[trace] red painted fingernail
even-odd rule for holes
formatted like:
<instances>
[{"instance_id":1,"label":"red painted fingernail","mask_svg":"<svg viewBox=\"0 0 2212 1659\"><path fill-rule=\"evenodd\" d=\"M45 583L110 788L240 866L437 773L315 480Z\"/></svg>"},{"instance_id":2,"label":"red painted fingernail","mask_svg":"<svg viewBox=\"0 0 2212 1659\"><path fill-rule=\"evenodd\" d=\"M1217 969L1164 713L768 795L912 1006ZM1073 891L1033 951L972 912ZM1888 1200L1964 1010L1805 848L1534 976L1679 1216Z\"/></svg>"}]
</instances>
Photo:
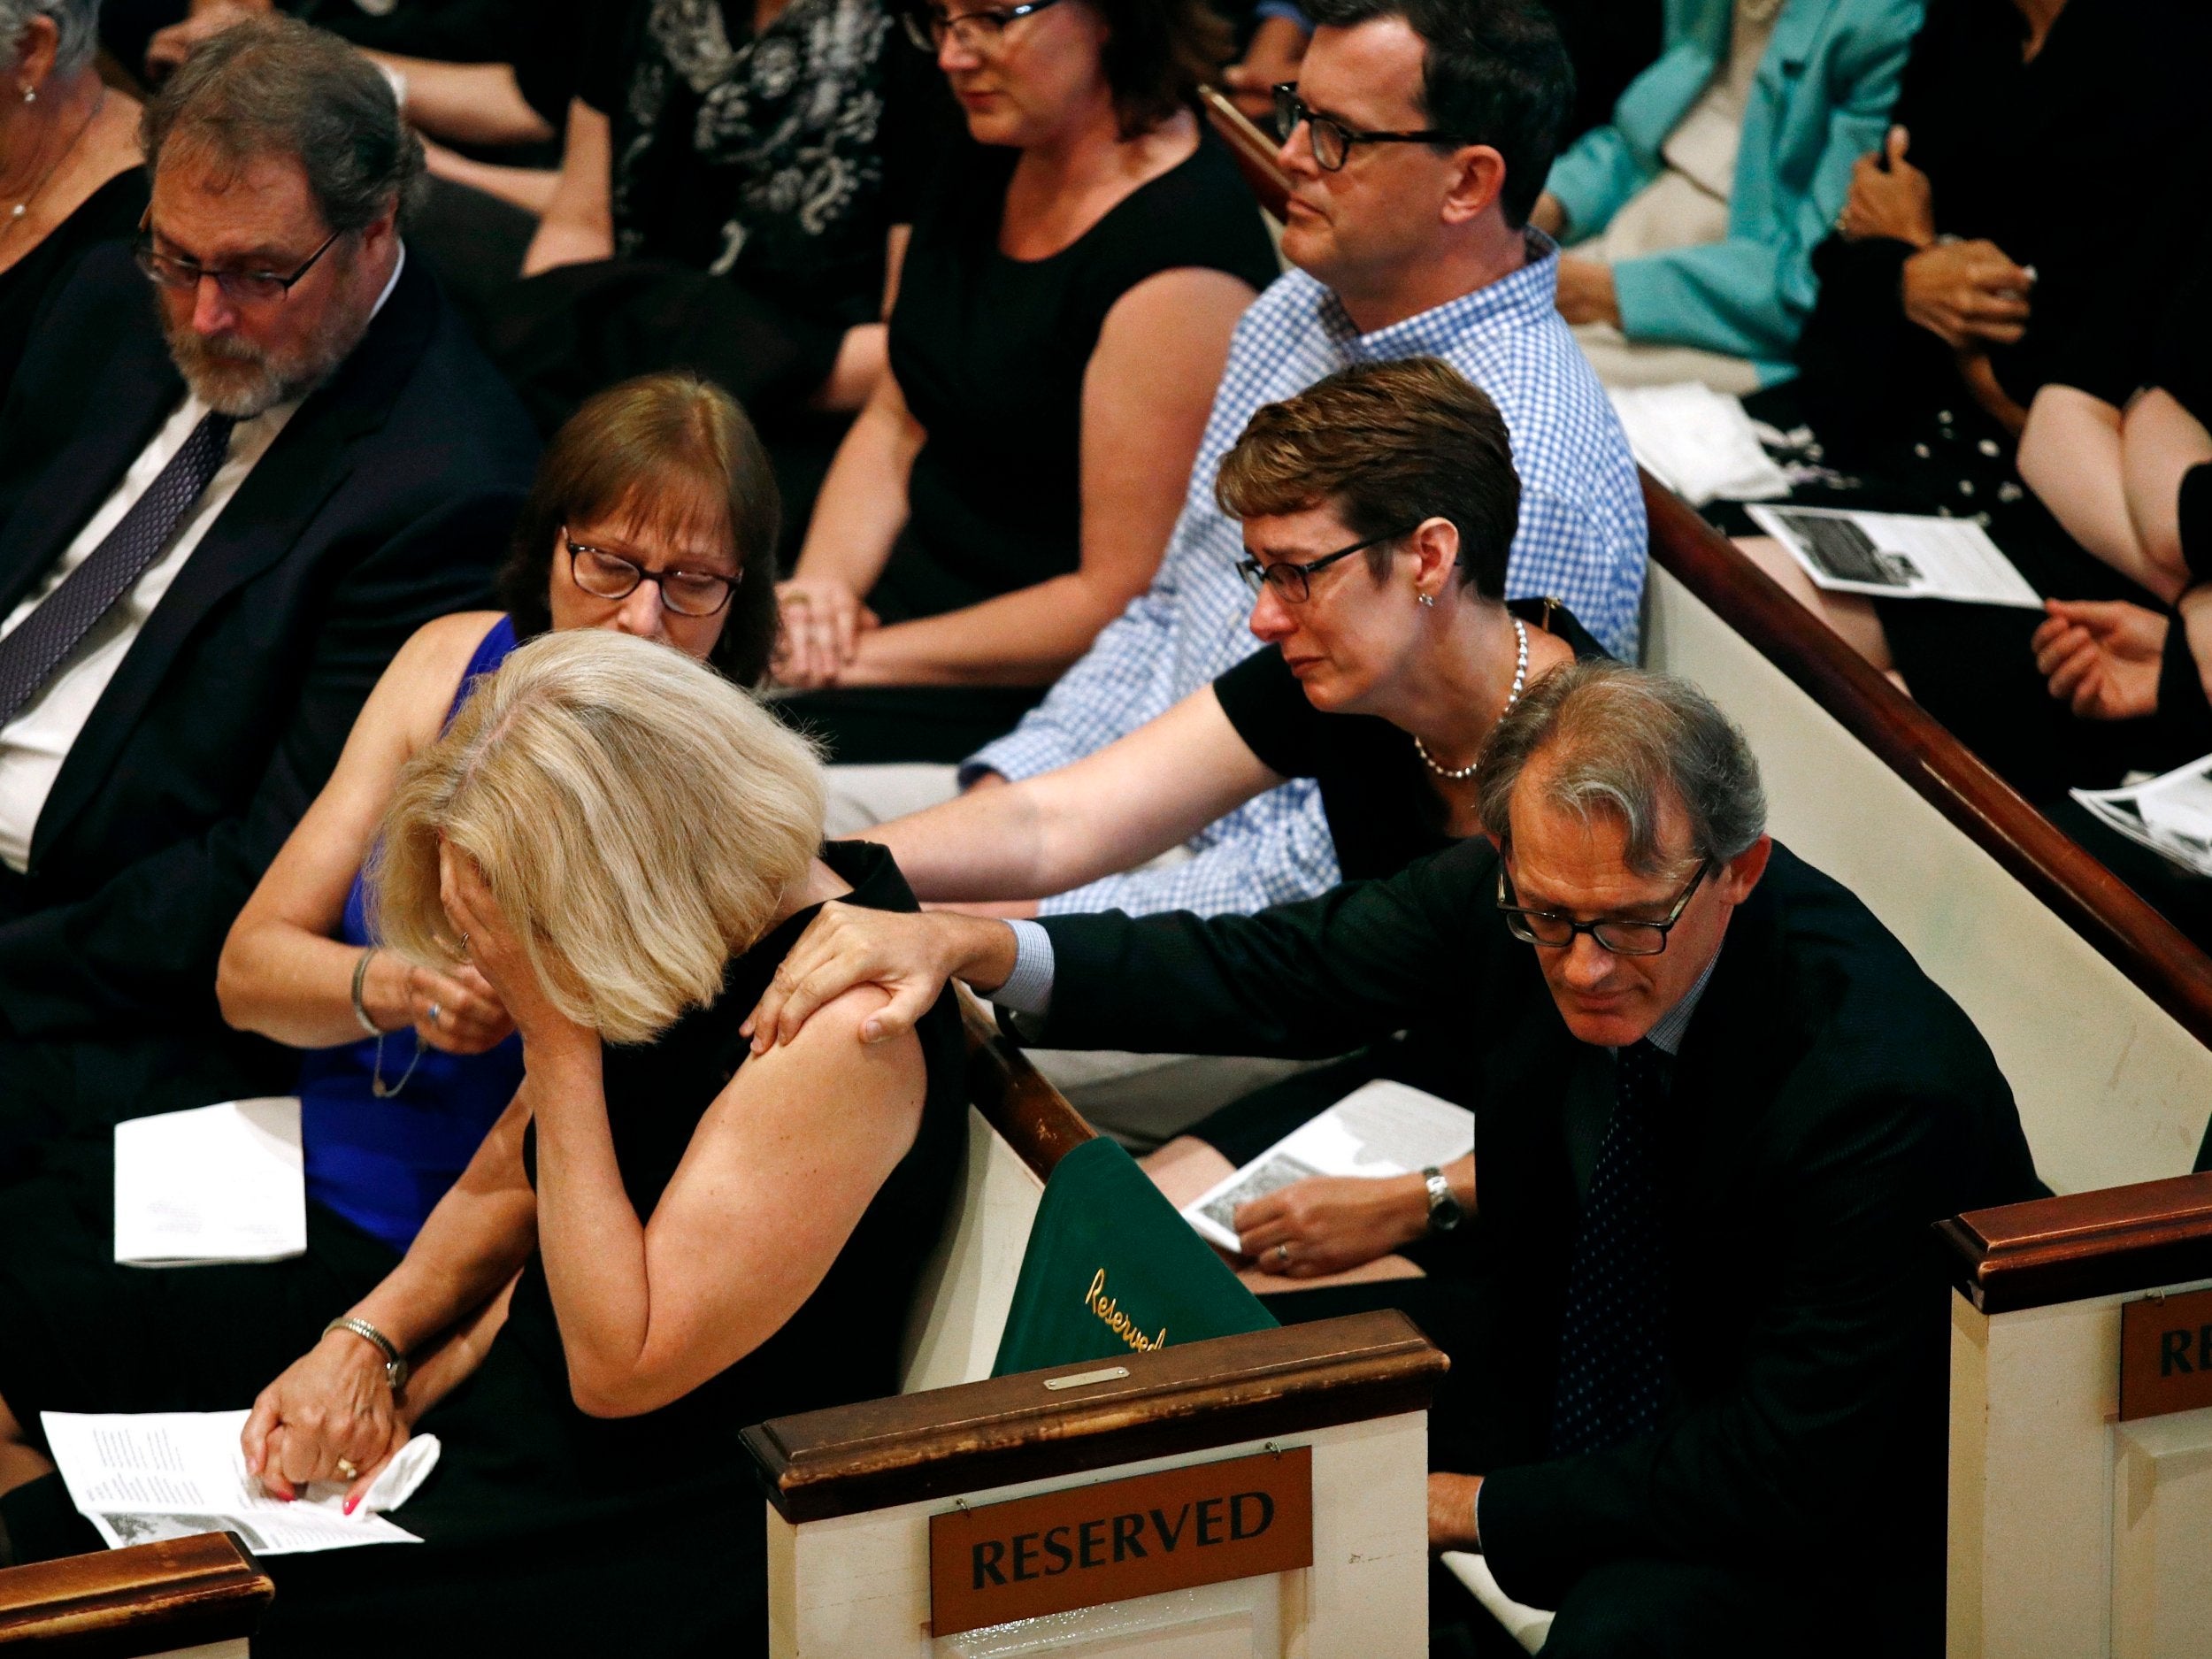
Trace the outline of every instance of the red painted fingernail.
<instances>
[{"instance_id":1,"label":"red painted fingernail","mask_svg":"<svg viewBox=\"0 0 2212 1659\"><path fill-rule=\"evenodd\" d=\"M345 1501L342 1507L344 1514L350 1516L354 1511L359 1501L358 1496L349 1496Z\"/></svg>"}]
</instances>

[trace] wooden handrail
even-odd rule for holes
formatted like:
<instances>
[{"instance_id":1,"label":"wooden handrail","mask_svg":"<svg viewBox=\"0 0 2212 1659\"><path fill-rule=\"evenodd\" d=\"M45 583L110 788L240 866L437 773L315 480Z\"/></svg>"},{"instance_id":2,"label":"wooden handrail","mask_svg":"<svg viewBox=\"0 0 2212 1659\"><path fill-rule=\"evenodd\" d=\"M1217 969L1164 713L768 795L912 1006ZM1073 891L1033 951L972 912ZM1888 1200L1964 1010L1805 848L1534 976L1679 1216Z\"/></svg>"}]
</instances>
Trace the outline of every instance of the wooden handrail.
<instances>
[{"instance_id":1,"label":"wooden handrail","mask_svg":"<svg viewBox=\"0 0 2212 1659\"><path fill-rule=\"evenodd\" d=\"M37 1646L41 1652L78 1659L122 1659L249 1637L275 1594L274 1585L234 1535L209 1533L0 1571L0 1647Z\"/></svg>"},{"instance_id":2,"label":"wooden handrail","mask_svg":"<svg viewBox=\"0 0 2212 1659\"><path fill-rule=\"evenodd\" d=\"M1287 177L1275 160L1279 146L1248 118L1221 92L1211 87L1202 87L1198 96L1210 126L1229 149L1246 181L1263 210L1280 224L1286 219L1289 192Z\"/></svg>"},{"instance_id":3,"label":"wooden handrail","mask_svg":"<svg viewBox=\"0 0 2212 1659\"><path fill-rule=\"evenodd\" d=\"M1652 558L1735 630L2199 1041L2212 1048L2212 959L2049 820L1670 490L1643 473Z\"/></svg>"},{"instance_id":4,"label":"wooden handrail","mask_svg":"<svg viewBox=\"0 0 2212 1659\"><path fill-rule=\"evenodd\" d=\"M963 988L959 993L968 1049L969 1097L981 1115L1041 1179L1048 1179L1060 1157L1074 1147L1096 1137L1096 1133L1021 1051L1000 1033L989 1012Z\"/></svg>"},{"instance_id":5,"label":"wooden handrail","mask_svg":"<svg viewBox=\"0 0 2212 1659\"><path fill-rule=\"evenodd\" d=\"M1956 1286L1985 1313L1997 1313L2212 1278L2212 1173L2200 1173L1970 1211L1938 1225L1937 1233L1948 1250Z\"/></svg>"},{"instance_id":6,"label":"wooden handrail","mask_svg":"<svg viewBox=\"0 0 2212 1659\"><path fill-rule=\"evenodd\" d=\"M791 1522L812 1521L956 1494L1425 1409L1449 1362L1402 1312L1388 1310L1128 1354L1114 1363L1127 1374L1048 1391L1045 1382L1105 1369L1098 1363L1056 1367L778 1418L744 1430L743 1440L772 1503Z\"/></svg>"}]
</instances>

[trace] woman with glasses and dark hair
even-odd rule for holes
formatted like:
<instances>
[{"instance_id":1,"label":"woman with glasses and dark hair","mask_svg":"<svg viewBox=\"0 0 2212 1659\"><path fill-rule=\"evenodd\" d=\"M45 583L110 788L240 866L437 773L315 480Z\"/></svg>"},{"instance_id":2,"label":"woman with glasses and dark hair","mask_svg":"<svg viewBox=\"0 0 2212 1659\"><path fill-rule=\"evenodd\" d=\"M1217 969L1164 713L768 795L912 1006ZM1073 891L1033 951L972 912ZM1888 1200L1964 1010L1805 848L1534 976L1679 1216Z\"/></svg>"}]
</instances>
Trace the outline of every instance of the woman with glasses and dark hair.
<instances>
[{"instance_id":1,"label":"woman with glasses and dark hair","mask_svg":"<svg viewBox=\"0 0 2212 1659\"><path fill-rule=\"evenodd\" d=\"M892 848L920 896L1014 910L1166 853L1223 815L1292 779L1317 779L1339 869L1346 880L1384 876L1473 832L1475 762L1492 724L1524 688L1562 664L1603 650L1555 601L1502 599L1520 494L1507 432L1492 400L1439 359L1356 365L1256 413L1223 463L1215 487L1223 511L1242 522L1247 555L1239 566L1256 594L1249 628L1268 645L1147 726L1076 764L862 831Z\"/></svg>"},{"instance_id":2,"label":"woman with glasses and dark hair","mask_svg":"<svg viewBox=\"0 0 2212 1659\"><path fill-rule=\"evenodd\" d=\"M277 1263L154 1273L114 1264L106 1209L113 1180L110 1137L65 1140L48 1152L41 1173L0 1189L0 1306L12 1310L8 1348L89 1301L116 1310L117 1349L41 1356L73 1383L119 1376L147 1331L177 1332L168 1378L186 1398L208 1377L276 1373L342 1309L388 1273L512 1098L523 1071L512 1019L486 979L466 964L433 970L375 946L369 930L376 827L413 758L437 741L479 682L525 640L550 632L597 628L661 641L749 686L764 672L776 624L772 575L779 502L758 439L727 394L689 376L661 375L615 387L591 401L557 434L543 457L503 576L510 612L458 612L426 625L402 648L368 698L334 772L243 907L223 948L215 989L228 1023L303 1051L299 1076L309 1244L304 1256Z\"/></svg>"},{"instance_id":3,"label":"woman with glasses and dark hair","mask_svg":"<svg viewBox=\"0 0 2212 1659\"><path fill-rule=\"evenodd\" d=\"M1190 100L1226 55L1226 35L1202 0L1037 0L1002 8L932 2L909 16L915 42L934 51L977 142L949 165L917 222L890 322L890 373L848 435L825 484L792 579L782 588L786 642L777 678L810 694L786 706L841 762L957 761L1012 723L1149 581L1190 484L1190 470L1237 317L1279 269L1251 198L1226 150L1205 131Z\"/></svg>"}]
</instances>

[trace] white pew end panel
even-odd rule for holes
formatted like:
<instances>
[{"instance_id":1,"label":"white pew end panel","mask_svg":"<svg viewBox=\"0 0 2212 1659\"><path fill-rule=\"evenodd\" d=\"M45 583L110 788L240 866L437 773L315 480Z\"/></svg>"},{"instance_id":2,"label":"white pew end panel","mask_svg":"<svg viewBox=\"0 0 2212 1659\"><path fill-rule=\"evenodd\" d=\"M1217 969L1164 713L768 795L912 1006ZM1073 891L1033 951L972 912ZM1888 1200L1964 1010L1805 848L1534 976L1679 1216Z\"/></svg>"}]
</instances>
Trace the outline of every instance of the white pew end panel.
<instances>
[{"instance_id":1,"label":"white pew end panel","mask_svg":"<svg viewBox=\"0 0 2212 1659\"><path fill-rule=\"evenodd\" d=\"M745 1441L768 1493L770 1644L774 1659L1002 1659L1081 1655L1084 1659L1358 1659L1424 1651L1426 1640L1426 1414L1434 1384L1449 1363L1402 1313L1378 1312L1131 1354L1123 1360L1025 1373L774 1420L746 1430ZM1311 1565L1146 1594L943 1635L933 1632L931 1519L1041 1494L1067 1494L1073 1511L1095 1502L1109 1530L1116 1482L1256 1456L1296 1457L1310 1456ZM1289 1506L1236 1507L1225 1497L1211 1511L1216 1540L1257 1531ZM1136 1533L1153 1541L1145 1572L1167 1571L1163 1529L1194 1548L1179 1513ZM1087 1563L1025 1552L1026 1577ZM1080 1548L1080 1529L1041 1545ZM1112 1532L1098 1529L1091 1541L1104 1552Z\"/></svg>"},{"instance_id":2,"label":"white pew end panel","mask_svg":"<svg viewBox=\"0 0 2212 1659\"><path fill-rule=\"evenodd\" d=\"M1968 1213L1941 1225L1953 1276L1947 1627L1949 1659L2044 1659L2047 1655L2109 1655L2109 1659L2200 1659L2212 1653L2212 1372L2201 1364L2212 1348L2212 1309L2178 1300L2212 1285L2212 1174L2200 1174ZM2122 1327L2132 1303L2155 1355L2163 1334L2173 1397L2150 1403L2182 1407L2122 1420ZM2143 1377L2156 1378L2155 1363L2128 1382L2135 1410Z\"/></svg>"}]
</instances>

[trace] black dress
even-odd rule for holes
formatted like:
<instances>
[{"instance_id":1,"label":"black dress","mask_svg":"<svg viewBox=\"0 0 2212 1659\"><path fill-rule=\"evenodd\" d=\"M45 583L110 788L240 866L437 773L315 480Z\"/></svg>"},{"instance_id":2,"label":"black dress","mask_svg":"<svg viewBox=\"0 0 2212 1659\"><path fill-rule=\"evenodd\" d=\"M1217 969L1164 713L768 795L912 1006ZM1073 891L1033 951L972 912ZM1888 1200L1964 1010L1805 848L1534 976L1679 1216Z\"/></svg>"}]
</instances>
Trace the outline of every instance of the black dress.
<instances>
[{"instance_id":1,"label":"black dress","mask_svg":"<svg viewBox=\"0 0 2212 1659\"><path fill-rule=\"evenodd\" d=\"M1278 650L1263 649L1212 682L1225 715L1255 756L1286 779L1316 779L1344 881L1391 878L1415 861L1453 845L1447 810L1407 732L1378 717L1324 712L1314 708ZM1418 1034L1368 1047L1330 1065L1299 1073L1225 1104L1185 1132L1241 1165L1363 1083L1389 1078L1454 1099L1463 1092L1463 1056ZM1508 600L1508 612L1570 644L1578 661L1601 660L1609 655L1563 606L1546 598Z\"/></svg>"},{"instance_id":2,"label":"black dress","mask_svg":"<svg viewBox=\"0 0 2212 1659\"><path fill-rule=\"evenodd\" d=\"M1256 757L1285 779L1316 779L1341 876L1345 881L1389 877L1417 859L1452 845L1447 809L1408 733L1379 717L1324 712L1314 706L1277 649L1261 649L1217 678L1212 687L1231 725ZM1508 600L1508 613L1567 642L1579 662L1601 659L1608 655L1564 606L1547 598Z\"/></svg>"},{"instance_id":3,"label":"black dress","mask_svg":"<svg viewBox=\"0 0 2212 1659\"><path fill-rule=\"evenodd\" d=\"M133 166L103 184L31 252L0 273L0 397L12 383L35 319L48 295L65 283L87 250L97 242L132 236L148 205L149 188L143 167Z\"/></svg>"},{"instance_id":4,"label":"black dress","mask_svg":"<svg viewBox=\"0 0 2212 1659\"><path fill-rule=\"evenodd\" d=\"M1108 313L1125 293L1151 276L1177 268L1219 269L1261 290L1280 269L1245 185L1227 151L1205 130L1187 159L1129 194L1065 250L1038 260L1016 260L997 246L1004 198L1019 152L972 146L948 173L917 222L890 326L890 364L911 414L928 434L909 475L909 521L867 603L886 623L937 616L1075 572L1080 561L1082 380ZM1009 728L1047 689L1041 687L833 689L793 699L783 706L830 742L833 759L850 763L911 760L957 762Z\"/></svg>"},{"instance_id":5,"label":"black dress","mask_svg":"<svg viewBox=\"0 0 2212 1659\"><path fill-rule=\"evenodd\" d=\"M2062 10L2034 60L2021 60L2026 27L2013 0L1935 0L1904 72L1893 119L1910 132L1908 159L1929 175L1939 230L1964 239L1987 238L2038 274L2025 338L1991 350L1991 365L2007 395L2024 407L2047 382L2083 383L2084 338L2103 335L2114 311L2135 308L2133 245L2150 229L2192 219L2190 188L2206 130L2194 80L2212 45L2212 15L2193 0L2078 0ZM1799 344L1800 378L1746 400L1752 412L1783 428L1808 419L1828 462L1855 474L1837 485L1801 488L1800 503L1978 518L2036 591L2051 597L2156 603L2131 581L2078 547L2016 477L2012 437L1973 401L1944 342L1905 317L1899 295L1907 243L1831 236L1814 254L1821 295ZM2032 797L2051 798L2074 785L2111 785L2129 768L2135 733L2078 721L2047 695L2028 646L2037 612L1924 600L1876 601L1894 660L1917 700L1992 767ZM2089 204L2113 236L2083 236L2078 215L2052 211L2059 202ZM1731 531L1756 533L1731 517Z\"/></svg>"},{"instance_id":6,"label":"black dress","mask_svg":"<svg viewBox=\"0 0 2212 1659\"><path fill-rule=\"evenodd\" d=\"M946 997L920 1023L928 1088L914 1144L879 1188L820 1285L789 1321L759 1348L678 1402L635 1418L593 1419L572 1404L555 1309L537 1256L525 1269L507 1323L476 1372L419 1425L442 1439L441 1466L394 1520L425 1543L265 1559L279 1588L274 1610L253 1640L257 1655L383 1654L432 1640L437 1650L751 1654L766 1652L764 1505L738 1440L743 1427L775 1416L895 1394L903 1316L944 1216L964 1137L964 1056L956 1009ZM609 1118L626 1188L641 1218L649 1216L706 1110L748 1056L738 1025L817 910L809 906L729 964L721 997L646 1046L607 1049L604 1077ZM24 1559L87 1547L52 1478L0 1500L0 1513ZM887 852L865 843L832 843L823 856L853 887L845 902L910 910L915 904ZM234 1407L269 1379L257 1375L197 1405Z\"/></svg>"},{"instance_id":7,"label":"black dress","mask_svg":"<svg viewBox=\"0 0 2212 1659\"><path fill-rule=\"evenodd\" d=\"M594 391L639 373L690 366L728 388L765 428L802 421L800 408L829 373L847 328L880 318L888 230L914 219L916 200L950 134L954 111L935 65L907 40L886 0L793 0L757 35L749 0L607 0L586 30L576 96L610 121L613 259L557 268L516 285L488 342L547 431Z\"/></svg>"}]
</instances>

